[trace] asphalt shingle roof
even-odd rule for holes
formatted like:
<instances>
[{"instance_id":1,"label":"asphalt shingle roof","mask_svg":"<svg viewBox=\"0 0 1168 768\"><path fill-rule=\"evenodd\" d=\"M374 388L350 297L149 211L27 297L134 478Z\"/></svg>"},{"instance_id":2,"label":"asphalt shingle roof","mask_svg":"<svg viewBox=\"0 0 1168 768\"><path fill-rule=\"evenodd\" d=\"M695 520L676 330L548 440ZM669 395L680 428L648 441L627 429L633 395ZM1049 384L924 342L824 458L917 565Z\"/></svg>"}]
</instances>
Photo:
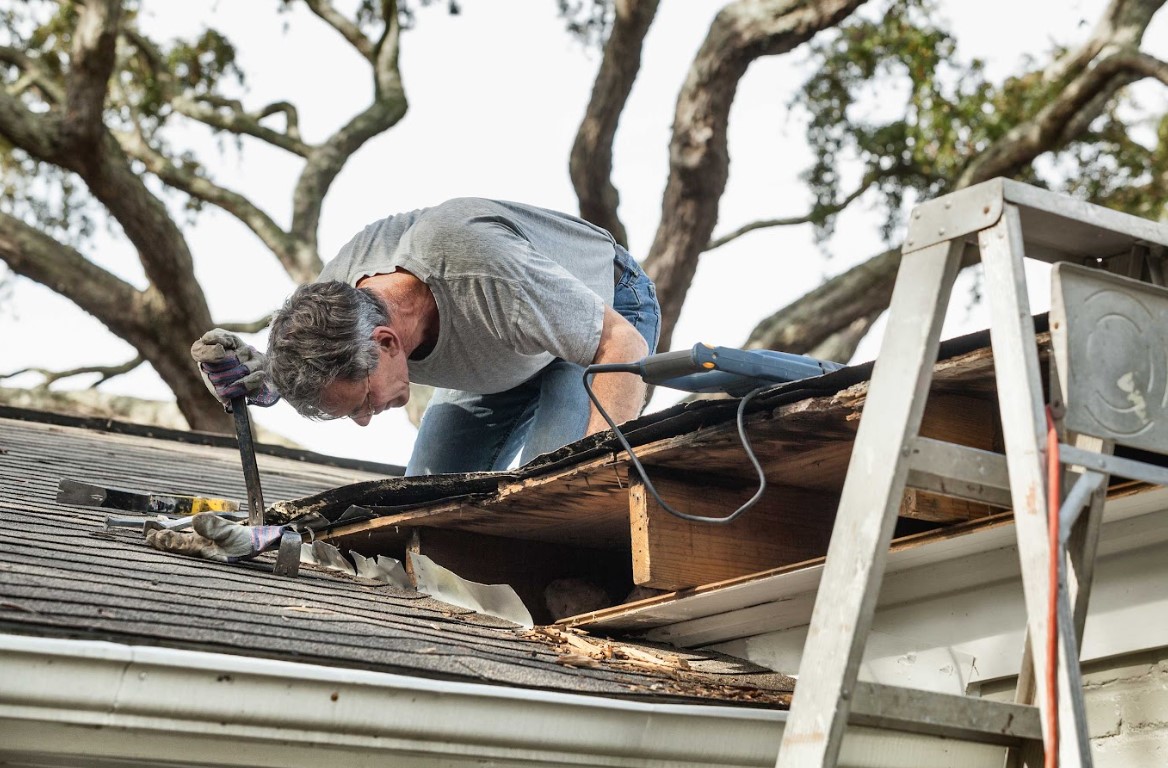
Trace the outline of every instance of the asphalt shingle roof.
<instances>
[{"instance_id":1,"label":"asphalt shingle roof","mask_svg":"<svg viewBox=\"0 0 1168 768\"><path fill-rule=\"evenodd\" d=\"M375 670L418 676L594 694L722 702L782 703L791 681L743 661L704 653L648 650L666 660L659 669L640 656L582 665L579 652L556 642L556 633L524 632L503 621L476 615L412 592L305 568L296 579L273 575L269 555L251 564L224 564L153 550L137 531L105 529L105 516L119 512L59 504L55 499L61 478L146 492L247 498L237 449L222 441L206 444L105 429L108 425L7 410L0 412L0 632L162 646ZM382 476L372 471L299 460L287 452L285 456L259 455L266 500L291 499Z\"/></svg>"}]
</instances>

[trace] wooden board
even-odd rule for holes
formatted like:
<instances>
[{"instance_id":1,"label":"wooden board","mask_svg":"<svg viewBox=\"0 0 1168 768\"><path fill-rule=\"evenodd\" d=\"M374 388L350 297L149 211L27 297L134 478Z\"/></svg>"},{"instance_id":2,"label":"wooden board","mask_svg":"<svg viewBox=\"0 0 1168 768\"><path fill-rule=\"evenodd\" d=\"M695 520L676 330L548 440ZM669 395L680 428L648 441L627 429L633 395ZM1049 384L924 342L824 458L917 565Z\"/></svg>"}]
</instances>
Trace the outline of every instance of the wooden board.
<instances>
[{"instance_id":1,"label":"wooden board","mask_svg":"<svg viewBox=\"0 0 1168 768\"><path fill-rule=\"evenodd\" d=\"M769 486L760 500L727 525L687 521L668 512L638 479L630 490L630 522L633 562L633 580L637 585L661 589L674 590L732 578L820 556L826 552L837 499L818 492L783 486ZM687 515L726 517L751 496L750 492L730 494L695 477L686 480L658 478L653 485L668 505Z\"/></svg>"},{"instance_id":2,"label":"wooden board","mask_svg":"<svg viewBox=\"0 0 1168 768\"><path fill-rule=\"evenodd\" d=\"M419 527L444 528L497 536L605 549L628 549L628 483L623 462L616 462L611 455L560 471L503 485L497 494L485 499L474 501L437 502L423 505L398 513L339 527L322 536L334 543L345 542L354 548L373 546L384 530L387 543L395 541L398 529Z\"/></svg>"}]
</instances>

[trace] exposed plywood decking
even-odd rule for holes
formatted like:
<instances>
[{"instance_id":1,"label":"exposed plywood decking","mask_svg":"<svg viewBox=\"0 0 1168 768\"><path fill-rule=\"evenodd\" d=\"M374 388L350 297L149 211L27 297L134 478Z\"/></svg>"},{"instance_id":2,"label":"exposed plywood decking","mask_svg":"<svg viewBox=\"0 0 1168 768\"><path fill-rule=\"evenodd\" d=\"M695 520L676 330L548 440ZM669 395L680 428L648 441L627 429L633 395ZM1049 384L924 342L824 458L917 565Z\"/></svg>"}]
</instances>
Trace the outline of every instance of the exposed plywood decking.
<instances>
[{"instance_id":1,"label":"exposed plywood decking","mask_svg":"<svg viewBox=\"0 0 1168 768\"><path fill-rule=\"evenodd\" d=\"M690 524L669 514L648 494L625 453L608 450L566 467L536 473L499 475L497 489L385 511L377 518L335 528L323 538L362 551L396 551L404 528L435 528L496 537L633 553L632 568L636 584L663 589L678 589L754 573L818 557L825 552L868 383L862 381L830 394L778 402L746 415L747 434L771 486L764 500L729 527ZM712 424L642 442L635 450L663 497L692 515L722 518L752 495L758 483L732 419L721 419ZM966 390L981 393L981 378L993 375L986 350L977 350L938 365L936 386L927 406L921 430L925 436L983 450L1001 447L995 401L983 394L957 394ZM901 515L935 524L959 522L986 517L998 511L988 505L910 489L904 496ZM393 490L364 502L374 506L393 503Z\"/></svg>"}]
</instances>

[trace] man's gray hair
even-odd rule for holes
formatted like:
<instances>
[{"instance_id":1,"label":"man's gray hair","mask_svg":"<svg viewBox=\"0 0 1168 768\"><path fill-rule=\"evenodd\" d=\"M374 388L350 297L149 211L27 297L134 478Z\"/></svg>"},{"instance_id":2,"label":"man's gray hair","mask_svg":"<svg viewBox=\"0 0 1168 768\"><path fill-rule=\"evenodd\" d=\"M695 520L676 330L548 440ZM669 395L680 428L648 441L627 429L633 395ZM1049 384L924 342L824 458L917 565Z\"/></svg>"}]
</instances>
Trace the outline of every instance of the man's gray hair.
<instances>
[{"instance_id":1,"label":"man's gray hair","mask_svg":"<svg viewBox=\"0 0 1168 768\"><path fill-rule=\"evenodd\" d=\"M268 347L267 373L276 390L305 417L320 420L336 418L321 409L323 390L335 380L361 380L371 374L379 359L378 347L372 336L376 327L390 325L389 310L381 299L368 290L355 288L340 280L302 285L295 290L271 320Z\"/></svg>"}]
</instances>

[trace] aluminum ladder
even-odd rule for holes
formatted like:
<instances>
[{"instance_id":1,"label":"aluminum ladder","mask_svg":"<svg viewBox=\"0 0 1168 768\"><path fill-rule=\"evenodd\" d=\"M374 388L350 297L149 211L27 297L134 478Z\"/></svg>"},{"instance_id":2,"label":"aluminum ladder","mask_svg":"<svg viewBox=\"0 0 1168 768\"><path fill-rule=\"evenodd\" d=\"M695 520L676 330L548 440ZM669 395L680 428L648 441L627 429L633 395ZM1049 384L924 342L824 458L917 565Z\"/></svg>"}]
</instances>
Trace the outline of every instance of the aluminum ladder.
<instances>
[{"instance_id":1,"label":"aluminum ladder","mask_svg":"<svg viewBox=\"0 0 1168 768\"><path fill-rule=\"evenodd\" d=\"M1060 593L1057 716L1060 765L1066 768L1091 765L1079 674L1078 649L1083 629L1108 473L1168 486L1168 469L1111 455L1116 443L1168 454L1168 392L1163 392L1168 330L1168 291L1163 287L1168 227L1010 180L996 179L920 204L912 212L886 328L861 417L803 653L798 681L776 764L780 768L836 765L848 723L1007 746L1014 764L1040 765L1052 711L1045 688L1032 682L1046 679L1051 545L1048 530L1047 412L1023 258L1052 262L1052 410L1058 418L1064 494L1062 512L1072 535L1056 551L1067 583ZM1028 640L1015 704L861 682L856 679L883 577L893 528L906 486L977 501L1012 501L1026 612ZM1005 455L921 437L919 429L937 354L942 324L957 272L978 257L982 261ZM1116 375L1097 361L1084 365L1083 357L1108 349L1111 369L1130 356L1156 356L1158 392L1143 405L1142 420L1115 404ZM1110 296L1086 312L1086 297ZM1115 423L1100 423L1099 412L1113 413ZM1123 282L1098 287L1099 277ZM1124 322L1106 322L1118 310ZM1136 389L1148 382L1127 382Z\"/></svg>"}]
</instances>

